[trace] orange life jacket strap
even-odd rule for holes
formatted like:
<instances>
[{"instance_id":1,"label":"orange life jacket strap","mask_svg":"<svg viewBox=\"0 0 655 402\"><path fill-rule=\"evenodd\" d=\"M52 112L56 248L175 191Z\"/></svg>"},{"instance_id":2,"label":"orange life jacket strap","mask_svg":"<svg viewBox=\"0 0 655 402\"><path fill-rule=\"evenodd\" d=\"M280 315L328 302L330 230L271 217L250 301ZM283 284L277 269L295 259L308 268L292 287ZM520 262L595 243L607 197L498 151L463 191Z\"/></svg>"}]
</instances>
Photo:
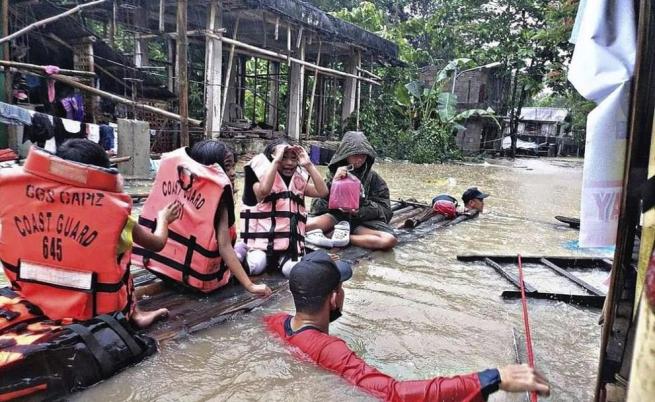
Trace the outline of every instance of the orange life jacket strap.
<instances>
[{"instance_id":1,"label":"orange life jacket strap","mask_svg":"<svg viewBox=\"0 0 655 402\"><path fill-rule=\"evenodd\" d=\"M220 250L209 250L196 243L193 239L195 239L195 236L186 237L174 231L169 228L168 233L169 238L204 256L208 258L216 258L220 257ZM138 220L139 224L150 229L154 232L154 231L156 229L157 221L148 219L142 216L140 216Z\"/></svg>"}]
</instances>

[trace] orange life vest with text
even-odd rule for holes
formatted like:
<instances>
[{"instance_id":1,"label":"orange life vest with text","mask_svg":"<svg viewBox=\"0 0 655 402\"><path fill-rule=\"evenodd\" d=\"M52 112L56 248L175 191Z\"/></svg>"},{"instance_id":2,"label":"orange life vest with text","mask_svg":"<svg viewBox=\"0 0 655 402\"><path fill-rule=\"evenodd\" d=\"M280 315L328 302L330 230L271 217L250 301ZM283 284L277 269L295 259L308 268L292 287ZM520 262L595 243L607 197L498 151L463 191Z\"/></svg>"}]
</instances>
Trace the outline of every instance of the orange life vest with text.
<instances>
[{"instance_id":1,"label":"orange life vest with text","mask_svg":"<svg viewBox=\"0 0 655 402\"><path fill-rule=\"evenodd\" d=\"M158 212L175 200L179 200L183 206L181 217L169 225L169 235L165 248L157 253L134 246L134 261L156 274L204 292L210 292L228 283L231 274L221 259L215 227L216 217L221 199L228 210L228 227L234 224L234 209L230 179L219 166L206 166L194 160L188 155L187 148L182 148L163 155L153 187L145 203L138 223L154 231Z\"/></svg>"},{"instance_id":2,"label":"orange life vest with text","mask_svg":"<svg viewBox=\"0 0 655 402\"><path fill-rule=\"evenodd\" d=\"M15 290L30 302L39 307L48 318L58 320L66 318L84 320L99 314L121 311L128 313L131 305L129 264L130 251L117 256L117 250L121 234L131 210L131 198L122 191L122 178L116 171L64 160L33 146L23 166L0 171L0 259L6 275Z\"/></svg>"},{"instance_id":3,"label":"orange life vest with text","mask_svg":"<svg viewBox=\"0 0 655 402\"><path fill-rule=\"evenodd\" d=\"M271 256L278 252L285 252L294 259L304 254L304 245L305 225L307 218L305 207L304 193L308 182L308 176L301 168L297 168L288 185L278 172L276 176L270 194L254 206L243 205L240 216L241 220L241 239L245 241L248 247L265 251ZM245 167L251 169L261 182L272 163L264 154L258 154ZM246 183L246 186L251 186L255 183Z\"/></svg>"}]
</instances>

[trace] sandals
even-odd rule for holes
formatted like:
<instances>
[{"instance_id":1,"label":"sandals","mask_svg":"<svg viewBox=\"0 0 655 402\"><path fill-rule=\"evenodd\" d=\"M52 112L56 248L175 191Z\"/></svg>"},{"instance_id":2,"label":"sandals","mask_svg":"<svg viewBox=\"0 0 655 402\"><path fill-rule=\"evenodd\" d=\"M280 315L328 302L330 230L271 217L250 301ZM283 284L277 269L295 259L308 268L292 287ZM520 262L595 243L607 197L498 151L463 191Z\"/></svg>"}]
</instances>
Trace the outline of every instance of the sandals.
<instances>
[{"instance_id":1,"label":"sandals","mask_svg":"<svg viewBox=\"0 0 655 402\"><path fill-rule=\"evenodd\" d=\"M350 241L350 226L349 222L345 221L341 221L335 225L332 237L332 241L333 247L344 247L348 245Z\"/></svg>"},{"instance_id":2,"label":"sandals","mask_svg":"<svg viewBox=\"0 0 655 402\"><path fill-rule=\"evenodd\" d=\"M317 229L310 231L305 234L305 242L312 245L320 247L329 249L333 247L333 241L329 238L326 237L321 229Z\"/></svg>"}]
</instances>

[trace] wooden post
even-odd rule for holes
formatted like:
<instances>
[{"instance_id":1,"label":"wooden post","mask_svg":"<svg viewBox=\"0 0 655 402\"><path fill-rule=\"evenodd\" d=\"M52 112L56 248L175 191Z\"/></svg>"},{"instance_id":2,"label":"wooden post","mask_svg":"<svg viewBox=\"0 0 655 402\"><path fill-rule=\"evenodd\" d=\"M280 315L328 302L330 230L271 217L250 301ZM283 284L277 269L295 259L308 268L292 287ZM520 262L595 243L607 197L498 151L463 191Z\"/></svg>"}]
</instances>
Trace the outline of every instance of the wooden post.
<instances>
[{"instance_id":1,"label":"wooden post","mask_svg":"<svg viewBox=\"0 0 655 402\"><path fill-rule=\"evenodd\" d=\"M168 59L167 70L168 81L167 83L169 91L173 93L177 94L176 75L175 65L176 57L176 47L175 40L171 38L166 39L167 51L167 61Z\"/></svg>"},{"instance_id":2,"label":"wooden post","mask_svg":"<svg viewBox=\"0 0 655 402\"><path fill-rule=\"evenodd\" d=\"M311 93L307 119L307 138L309 138L311 134L311 126L313 111L314 102L315 94L317 86L318 78L318 70L314 71L313 83ZM321 51L322 43L320 40L319 43L318 52L316 60L316 65L320 65Z\"/></svg>"},{"instance_id":3,"label":"wooden post","mask_svg":"<svg viewBox=\"0 0 655 402\"><path fill-rule=\"evenodd\" d=\"M180 142L181 146L189 146L188 117L188 87L187 64L187 52L188 48L187 27L187 0L178 0L177 5L177 71L177 81L179 105L179 113L182 119L180 126Z\"/></svg>"},{"instance_id":4,"label":"wooden post","mask_svg":"<svg viewBox=\"0 0 655 402\"><path fill-rule=\"evenodd\" d=\"M2 0L2 36L4 37L8 36L9 32L9 0ZM5 98L7 103L12 103L12 74L6 69L5 74L4 84ZM4 42L2 45L2 56L3 60L10 60L10 49L9 42Z\"/></svg>"},{"instance_id":5,"label":"wooden post","mask_svg":"<svg viewBox=\"0 0 655 402\"><path fill-rule=\"evenodd\" d=\"M113 49L115 46L116 25L117 21L117 0L112 0L112 13L111 17L109 21L108 38L107 38L109 44Z\"/></svg>"},{"instance_id":6,"label":"wooden post","mask_svg":"<svg viewBox=\"0 0 655 402\"><path fill-rule=\"evenodd\" d=\"M134 63L137 68L140 67L149 65L148 48L148 39L141 37L141 34L137 32L134 36L135 41L134 44ZM148 13L147 4L140 0L139 6L135 12L136 21L139 26L147 27L147 17Z\"/></svg>"},{"instance_id":7,"label":"wooden post","mask_svg":"<svg viewBox=\"0 0 655 402\"><path fill-rule=\"evenodd\" d=\"M205 126L205 138L219 138L222 118L221 117L222 108L221 103L222 62L222 41L208 36L206 37L205 84L205 109L206 113ZM222 11L219 7L219 0L212 0L209 13L207 27L208 31L216 34L222 38L222 31L218 28L222 28Z\"/></svg>"},{"instance_id":8,"label":"wooden post","mask_svg":"<svg viewBox=\"0 0 655 402\"><path fill-rule=\"evenodd\" d=\"M356 106L357 92L357 80L350 77L345 79L343 91L343 95L341 119L342 129L346 121L355 110ZM354 75L358 74L357 68L361 66L361 56L360 51L354 50L350 58L346 63L346 73Z\"/></svg>"},{"instance_id":9,"label":"wooden post","mask_svg":"<svg viewBox=\"0 0 655 402\"><path fill-rule=\"evenodd\" d=\"M295 62L292 63L289 78L289 102L287 115L287 133L290 138L295 141L299 141L300 137L302 112L302 105L304 81L304 66ZM301 39L301 43L299 51L299 58L304 61L305 51L305 41Z\"/></svg>"},{"instance_id":10,"label":"wooden post","mask_svg":"<svg viewBox=\"0 0 655 402\"><path fill-rule=\"evenodd\" d=\"M268 106L268 112L266 115L266 124L270 126L275 130L277 130L277 124L279 120L279 111L278 102L280 90L280 63L276 61L271 61L271 76L274 78L268 88L268 97L269 101Z\"/></svg>"},{"instance_id":11,"label":"wooden post","mask_svg":"<svg viewBox=\"0 0 655 402\"><path fill-rule=\"evenodd\" d=\"M359 79L357 82L356 103L356 130L359 131L360 125L360 113L361 93L361 82ZM361 72L358 71L358 75L361 75Z\"/></svg>"},{"instance_id":12,"label":"wooden post","mask_svg":"<svg viewBox=\"0 0 655 402\"><path fill-rule=\"evenodd\" d=\"M232 80L233 73L232 72L233 63L235 51L235 46L236 45L232 44L229 55L227 68L226 71L225 84L223 87L223 100L221 104L221 114L220 112L221 121L225 121L225 108L227 103L228 93L230 89L230 84ZM236 21L233 35L233 39L236 40L238 32L239 26L239 16Z\"/></svg>"},{"instance_id":13,"label":"wooden post","mask_svg":"<svg viewBox=\"0 0 655 402\"><path fill-rule=\"evenodd\" d=\"M159 3L159 21L158 28L161 33L165 32L165 0L160 0Z\"/></svg>"}]
</instances>

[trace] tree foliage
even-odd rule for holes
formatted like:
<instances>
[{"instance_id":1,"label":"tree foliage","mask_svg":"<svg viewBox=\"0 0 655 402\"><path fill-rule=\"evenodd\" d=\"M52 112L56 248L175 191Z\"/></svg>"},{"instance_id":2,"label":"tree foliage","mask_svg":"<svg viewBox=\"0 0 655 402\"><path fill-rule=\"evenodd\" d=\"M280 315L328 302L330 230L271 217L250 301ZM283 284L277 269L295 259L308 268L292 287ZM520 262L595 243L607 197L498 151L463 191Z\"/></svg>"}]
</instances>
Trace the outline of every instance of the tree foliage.
<instances>
[{"instance_id":1,"label":"tree foliage","mask_svg":"<svg viewBox=\"0 0 655 402\"><path fill-rule=\"evenodd\" d=\"M407 66L400 71L380 67L376 72L385 78L385 85L376 101L404 105L410 108L399 115L404 117L415 112L414 105L407 105L406 94L400 88L405 85L411 94L417 89L415 82L420 68L429 65L443 66L456 59L470 59L473 66L499 62L512 82L509 93L504 95L505 103L497 113L508 117L510 130L515 132L518 122L518 110L545 89L570 98L571 88L566 79L566 68L572 54L572 46L568 41L577 9L578 0L375 0L360 2L345 0L314 0L315 5L334 13L338 17L358 25L398 44L400 58ZM400 128L408 122L386 124L390 136L402 136ZM587 111L581 102L568 102L572 108L581 107L571 113L585 119ZM373 105L366 108L377 116L387 105ZM408 123L410 128L424 130L414 119ZM447 100L447 94L440 94L436 99Z\"/></svg>"}]
</instances>

